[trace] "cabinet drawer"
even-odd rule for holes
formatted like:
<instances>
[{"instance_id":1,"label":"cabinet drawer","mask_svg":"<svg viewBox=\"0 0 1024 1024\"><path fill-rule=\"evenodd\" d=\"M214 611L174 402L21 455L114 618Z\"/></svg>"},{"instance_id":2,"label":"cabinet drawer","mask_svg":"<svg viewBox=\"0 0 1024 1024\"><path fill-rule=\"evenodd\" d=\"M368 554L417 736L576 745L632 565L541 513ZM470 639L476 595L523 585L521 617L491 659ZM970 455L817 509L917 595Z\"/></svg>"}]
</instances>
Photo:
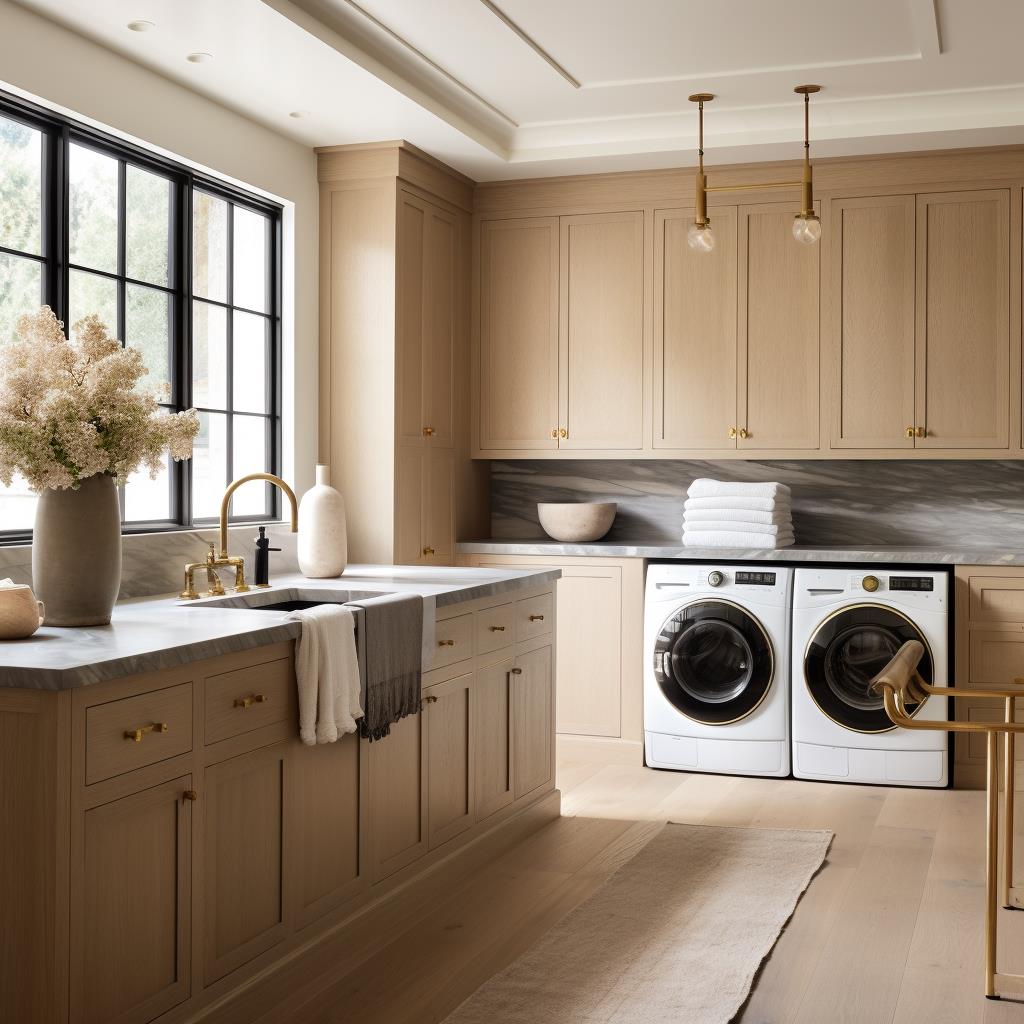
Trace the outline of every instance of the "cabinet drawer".
<instances>
[{"instance_id":1,"label":"cabinet drawer","mask_svg":"<svg viewBox=\"0 0 1024 1024\"><path fill-rule=\"evenodd\" d=\"M531 598L517 601L515 605L515 638L519 641L528 640L551 632L553 620L553 597L550 593Z\"/></svg>"},{"instance_id":2,"label":"cabinet drawer","mask_svg":"<svg viewBox=\"0 0 1024 1024\"><path fill-rule=\"evenodd\" d=\"M472 657L473 653L473 615L468 613L436 622L436 650L431 668L439 668Z\"/></svg>"},{"instance_id":3,"label":"cabinet drawer","mask_svg":"<svg viewBox=\"0 0 1024 1024\"><path fill-rule=\"evenodd\" d=\"M207 677L205 681L205 745L210 744L275 723L287 720L292 714L295 683L291 659L284 658L275 661L242 668Z\"/></svg>"},{"instance_id":4,"label":"cabinet drawer","mask_svg":"<svg viewBox=\"0 0 1024 1024\"><path fill-rule=\"evenodd\" d=\"M90 707L86 712L86 784L92 784L187 752L192 749L192 714L193 684L189 682L175 686Z\"/></svg>"},{"instance_id":5,"label":"cabinet drawer","mask_svg":"<svg viewBox=\"0 0 1024 1024\"><path fill-rule=\"evenodd\" d=\"M512 644L515 638L515 614L514 605L510 603L476 612L476 646L478 654L485 654Z\"/></svg>"},{"instance_id":6,"label":"cabinet drawer","mask_svg":"<svg viewBox=\"0 0 1024 1024\"><path fill-rule=\"evenodd\" d=\"M972 624L983 623L1024 623L1024 577L970 575L969 580L969 616Z\"/></svg>"}]
</instances>

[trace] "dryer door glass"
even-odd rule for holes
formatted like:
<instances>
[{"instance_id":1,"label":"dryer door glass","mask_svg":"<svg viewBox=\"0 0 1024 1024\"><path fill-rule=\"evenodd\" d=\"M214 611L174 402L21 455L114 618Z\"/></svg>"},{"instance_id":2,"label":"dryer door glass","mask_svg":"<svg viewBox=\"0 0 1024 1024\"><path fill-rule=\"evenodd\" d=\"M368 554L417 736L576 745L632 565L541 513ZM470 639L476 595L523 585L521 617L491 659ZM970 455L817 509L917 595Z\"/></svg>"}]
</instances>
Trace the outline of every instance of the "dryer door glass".
<instances>
[{"instance_id":1,"label":"dryer door glass","mask_svg":"<svg viewBox=\"0 0 1024 1024\"><path fill-rule=\"evenodd\" d=\"M774 673L774 656L766 632L757 620L742 608L725 601L699 601L681 608L665 621L655 642L654 669L656 679L663 693L679 711L691 719L710 725L728 724L745 717L756 709L769 691Z\"/></svg>"},{"instance_id":2,"label":"dryer door glass","mask_svg":"<svg viewBox=\"0 0 1024 1024\"><path fill-rule=\"evenodd\" d=\"M878 605L858 605L842 609L824 621L815 632L807 648L804 664L805 681L811 696L823 714L842 727L862 733L881 733L895 728L885 712L882 697L871 690L870 683L907 640L920 640L926 648L918 669L926 682L932 683L932 662L927 642L913 622L896 610ZM916 713L920 705L910 704L906 707L910 714Z\"/></svg>"}]
</instances>

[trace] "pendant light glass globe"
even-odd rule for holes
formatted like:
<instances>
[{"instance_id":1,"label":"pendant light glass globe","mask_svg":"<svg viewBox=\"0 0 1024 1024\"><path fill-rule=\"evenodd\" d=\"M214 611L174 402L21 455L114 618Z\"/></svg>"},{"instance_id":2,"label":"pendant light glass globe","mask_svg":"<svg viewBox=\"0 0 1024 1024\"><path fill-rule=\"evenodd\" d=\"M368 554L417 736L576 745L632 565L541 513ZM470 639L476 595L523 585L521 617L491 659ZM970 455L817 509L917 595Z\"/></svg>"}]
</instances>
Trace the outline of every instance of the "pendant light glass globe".
<instances>
[{"instance_id":1,"label":"pendant light glass globe","mask_svg":"<svg viewBox=\"0 0 1024 1024\"><path fill-rule=\"evenodd\" d=\"M711 229L709 225L702 226L698 223L694 223L689 226L687 237L688 244L691 249L700 252L709 252L713 250L715 242Z\"/></svg>"},{"instance_id":2,"label":"pendant light glass globe","mask_svg":"<svg viewBox=\"0 0 1024 1024\"><path fill-rule=\"evenodd\" d=\"M821 235L821 226L819 218L815 215L806 215L801 214L795 218L792 229L795 240L800 243L810 245L818 242Z\"/></svg>"}]
</instances>

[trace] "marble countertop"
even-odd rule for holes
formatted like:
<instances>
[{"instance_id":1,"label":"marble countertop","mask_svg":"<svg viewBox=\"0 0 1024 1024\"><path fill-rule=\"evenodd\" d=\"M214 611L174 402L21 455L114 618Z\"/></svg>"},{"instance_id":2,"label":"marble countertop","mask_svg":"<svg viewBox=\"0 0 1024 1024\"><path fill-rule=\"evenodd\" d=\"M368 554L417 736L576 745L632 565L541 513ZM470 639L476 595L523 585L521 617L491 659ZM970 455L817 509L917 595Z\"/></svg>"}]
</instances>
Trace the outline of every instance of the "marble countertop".
<instances>
[{"instance_id":1,"label":"marble countertop","mask_svg":"<svg viewBox=\"0 0 1024 1024\"><path fill-rule=\"evenodd\" d=\"M171 596L118 603L109 626L78 628L44 627L26 640L0 642L0 686L55 690L69 689L138 673L175 667L197 660L287 640L298 636L302 628L283 612L224 606L224 598L182 602ZM270 589L251 592L257 604L285 600L298 588L306 598L309 591L356 591L359 598L388 593L416 593L442 607L552 582L559 576L559 570L449 568L428 566L353 566L337 579L310 580L296 574L276 577Z\"/></svg>"},{"instance_id":2,"label":"marble countertop","mask_svg":"<svg viewBox=\"0 0 1024 1024\"><path fill-rule=\"evenodd\" d=\"M703 562L726 561L759 561L837 563L877 563L936 565L1024 565L1024 551L964 545L951 548L928 546L875 546L871 547L811 546L798 545L777 549L713 548L686 547L677 542L644 541L629 543L615 541L574 544L533 539L529 540L493 540L458 543L455 548L459 554L501 554L558 557L564 556L694 560Z\"/></svg>"}]
</instances>

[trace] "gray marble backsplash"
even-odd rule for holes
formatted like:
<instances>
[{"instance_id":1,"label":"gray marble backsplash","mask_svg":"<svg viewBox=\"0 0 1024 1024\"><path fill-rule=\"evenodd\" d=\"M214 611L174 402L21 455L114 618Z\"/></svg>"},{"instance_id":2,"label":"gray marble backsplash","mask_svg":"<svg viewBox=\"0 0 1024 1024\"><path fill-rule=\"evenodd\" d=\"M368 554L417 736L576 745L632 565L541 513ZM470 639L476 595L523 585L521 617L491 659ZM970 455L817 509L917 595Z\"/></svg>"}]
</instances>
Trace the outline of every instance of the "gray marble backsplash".
<instances>
[{"instance_id":1,"label":"gray marble backsplash","mask_svg":"<svg viewBox=\"0 0 1024 1024\"><path fill-rule=\"evenodd\" d=\"M183 567L187 562L202 561L207 553L209 543L217 541L219 532L215 528L189 531L124 536L122 550L122 579L119 600L175 593L183 588ZM291 533L286 524L268 526L267 533L272 542L271 546L281 548L280 552L271 552L271 577L297 572L297 535ZM32 546L0 547L0 578L10 577L17 583L31 583ZM245 557L247 580L251 581L253 569L254 539L259 529L254 525L232 527L229 532L229 553ZM232 585L234 570L220 570L226 586Z\"/></svg>"},{"instance_id":2,"label":"gray marble backsplash","mask_svg":"<svg viewBox=\"0 0 1024 1024\"><path fill-rule=\"evenodd\" d=\"M536 503L543 501L615 501L620 508L606 541L679 541L685 493L693 478L706 477L732 481L779 481L792 489L794 526L797 544L852 546L893 545L985 545L1024 551L1024 461L863 461L857 460L748 462L744 461L576 460L492 461L491 494L492 536L496 539L531 539L545 536L537 520Z\"/></svg>"}]
</instances>

